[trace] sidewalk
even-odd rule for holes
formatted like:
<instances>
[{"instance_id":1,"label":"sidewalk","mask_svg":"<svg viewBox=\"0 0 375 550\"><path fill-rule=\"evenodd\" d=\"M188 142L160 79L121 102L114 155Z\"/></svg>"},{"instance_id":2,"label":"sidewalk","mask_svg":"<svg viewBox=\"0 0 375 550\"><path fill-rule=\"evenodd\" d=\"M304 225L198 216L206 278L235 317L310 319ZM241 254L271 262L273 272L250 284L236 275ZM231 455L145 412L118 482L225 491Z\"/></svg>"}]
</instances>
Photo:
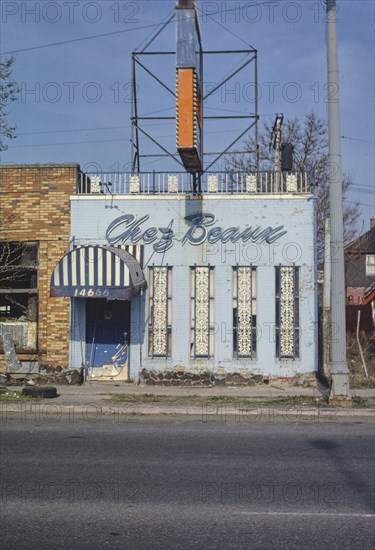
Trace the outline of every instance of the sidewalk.
<instances>
[{"instance_id":1,"label":"sidewalk","mask_svg":"<svg viewBox=\"0 0 375 550\"><path fill-rule=\"evenodd\" d=\"M263 384L255 386L211 387L163 386L153 386L114 382L87 381L81 386L57 386L58 392L61 395L53 401L56 401L63 398L69 399L73 396L85 402L93 399L98 400L108 399L109 394L141 395L150 394L158 396L189 397L187 396L214 397L259 398L271 399L275 397L293 397L302 396L319 398L329 395L329 389L319 385L319 389L299 387L300 386L280 387L270 386ZM375 397L375 388L371 389L358 389L351 390L352 396L361 397Z\"/></svg>"},{"instance_id":2,"label":"sidewalk","mask_svg":"<svg viewBox=\"0 0 375 550\"><path fill-rule=\"evenodd\" d=\"M216 419L231 418L236 421L240 418L253 421L273 417L282 417L295 422L299 419L336 419L350 416L375 418L375 408L357 408L333 409L325 406L321 399L328 396L328 389L321 386L317 389L293 386L276 388L263 385L248 387L214 387L210 388L150 386L124 383L90 381L81 386L57 386L58 397L51 399L43 399L23 401L5 401L0 404L2 421L4 418L20 415L26 419L29 416L42 417L52 415L59 417L66 413L85 420L112 415L133 421L144 415L199 415L203 419ZM375 398L375 389L352 390L352 397ZM288 398L302 398L298 403L288 402Z\"/></svg>"}]
</instances>

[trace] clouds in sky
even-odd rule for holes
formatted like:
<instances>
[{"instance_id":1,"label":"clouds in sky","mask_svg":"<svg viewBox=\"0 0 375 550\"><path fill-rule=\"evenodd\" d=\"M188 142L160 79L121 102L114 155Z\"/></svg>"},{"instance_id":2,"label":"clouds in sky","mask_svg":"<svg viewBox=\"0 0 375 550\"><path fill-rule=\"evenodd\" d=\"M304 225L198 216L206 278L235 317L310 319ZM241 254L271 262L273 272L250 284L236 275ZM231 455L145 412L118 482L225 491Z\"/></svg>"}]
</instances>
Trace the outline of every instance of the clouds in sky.
<instances>
[{"instance_id":1,"label":"clouds in sky","mask_svg":"<svg viewBox=\"0 0 375 550\"><path fill-rule=\"evenodd\" d=\"M174 0L146 0L138 2L69 0L64 2L50 1L2 1L1 6L1 52L31 48L35 46L119 31L129 31L104 37L15 53L14 77L22 86L22 97L9 108L10 121L16 123L19 136L2 155L2 162L40 163L78 161L82 167L95 160L105 171L116 164L120 167L128 166L130 159L130 128L113 128L119 126L129 127L130 106L131 52L157 28L144 28L162 22L174 9ZM265 2L222 1L210 2L197 0L205 50L247 48L250 43L258 52L259 114L272 119L277 112L300 117L312 110L326 117L326 59L324 2L320 0ZM341 90L342 134L360 141L342 140L344 170L350 170L357 184L374 185L374 2L370 0L338 0L338 29ZM249 84L254 79L250 65L249 70L237 76L207 104L207 113L250 112L253 108ZM159 86L144 75L140 83L145 87L139 91L140 111L144 113L161 109L170 109L163 114L174 115L174 100ZM207 82L216 82L241 60L241 56L207 56L205 60L205 78ZM226 134L223 127L207 124L206 146L219 150L227 145L243 126L238 121L234 121ZM150 67L174 88L174 56L158 58ZM155 50L174 50L175 28L172 22L152 45ZM151 127L162 142L174 148L174 124L165 122L159 127ZM371 205L364 208L364 217L368 218L374 211L370 194L357 194L359 202ZM67 132L31 135L25 133L58 131ZM114 127L110 130L76 130ZM163 169L163 161L159 161L154 168ZM145 144L145 152L153 150Z\"/></svg>"}]
</instances>

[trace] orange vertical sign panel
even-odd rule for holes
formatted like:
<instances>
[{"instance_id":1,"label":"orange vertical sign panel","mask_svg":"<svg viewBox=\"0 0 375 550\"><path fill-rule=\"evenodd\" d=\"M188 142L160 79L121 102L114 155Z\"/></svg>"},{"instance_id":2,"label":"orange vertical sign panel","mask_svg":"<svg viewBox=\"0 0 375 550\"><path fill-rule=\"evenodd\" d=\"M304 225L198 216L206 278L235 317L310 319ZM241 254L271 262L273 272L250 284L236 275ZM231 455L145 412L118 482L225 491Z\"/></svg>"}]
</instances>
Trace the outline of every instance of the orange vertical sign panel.
<instances>
[{"instance_id":1,"label":"orange vertical sign panel","mask_svg":"<svg viewBox=\"0 0 375 550\"><path fill-rule=\"evenodd\" d=\"M195 121L194 110L194 70L191 68L180 68L177 72L177 147L182 149L186 148L190 149L195 147L194 130Z\"/></svg>"}]
</instances>

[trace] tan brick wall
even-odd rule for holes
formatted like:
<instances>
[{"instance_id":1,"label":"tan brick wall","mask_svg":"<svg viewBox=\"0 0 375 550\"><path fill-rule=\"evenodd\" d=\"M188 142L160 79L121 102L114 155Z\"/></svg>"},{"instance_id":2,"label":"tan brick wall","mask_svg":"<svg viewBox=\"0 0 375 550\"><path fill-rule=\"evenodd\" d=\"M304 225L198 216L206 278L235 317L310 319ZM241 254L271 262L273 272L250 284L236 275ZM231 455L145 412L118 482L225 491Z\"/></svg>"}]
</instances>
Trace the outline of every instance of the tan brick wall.
<instances>
[{"instance_id":1,"label":"tan brick wall","mask_svg":"<svg viewBox=\"0 0 375 550\"><path fill-rule=\"evenodd\" d=\"M39 361L67 367L69 358L69 298L50 298L50 281L53 270L59 260L69 248L70 232L70 204L69 197L75 193L78 165L0 165L0 240L15 241L39 241L39 282L38 341L38 355ZM0 370L4 369L4 358L0 354Z\"/></svg>"}]
</instances>

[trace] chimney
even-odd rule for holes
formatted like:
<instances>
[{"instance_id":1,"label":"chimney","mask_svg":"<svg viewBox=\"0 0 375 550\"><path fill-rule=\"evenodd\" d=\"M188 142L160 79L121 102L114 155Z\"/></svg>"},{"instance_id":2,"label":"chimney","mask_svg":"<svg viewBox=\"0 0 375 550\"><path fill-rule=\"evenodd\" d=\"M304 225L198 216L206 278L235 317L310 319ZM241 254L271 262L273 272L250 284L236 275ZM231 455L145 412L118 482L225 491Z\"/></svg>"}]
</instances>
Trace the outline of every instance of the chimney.
<instances>
[{"instance_id":1,"label":"chimney","mask_svg":"<svg viewBox=\"0 0 375 550\"><path fill-rule=\"evenodd\" d=\"M372 216L370 219L370 228L373 229L375 228L375 216Z\"/></svg>"}]
</instances>

